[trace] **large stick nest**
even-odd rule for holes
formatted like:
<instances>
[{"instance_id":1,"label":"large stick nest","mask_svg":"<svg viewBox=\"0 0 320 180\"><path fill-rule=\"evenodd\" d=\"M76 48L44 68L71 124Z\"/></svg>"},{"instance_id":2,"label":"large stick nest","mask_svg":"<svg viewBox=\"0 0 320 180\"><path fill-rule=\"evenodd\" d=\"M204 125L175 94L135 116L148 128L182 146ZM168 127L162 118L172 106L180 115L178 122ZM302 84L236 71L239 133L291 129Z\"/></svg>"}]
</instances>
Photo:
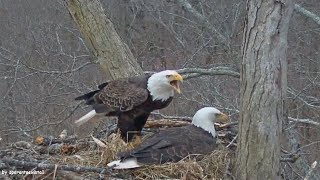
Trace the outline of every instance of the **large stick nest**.
<instances>
[{"instance_id":1,"label":"large stick nest","mask_svg":"<svg viewBox=\"0 0 320 180\"><path fill-rule=\"evenodd\" d=\"M211 179L220 179L227 175L229 171L230 163L233 153L222 145L210 154L206 155L193 155L186 157L177 163L167 163L160 165L150 165L131 170L113 170L113 177L123 178L125 179L134 177L136 179ZM107 139L103 141L106 146L93 150L82 151L73 156L67 156L62 159L59 157L51 159L57 163L61 164L65 163L86 166L106 166L109 162L117 159L117 154L122 151L131 149L141 143L141 140L139 139L127 144L120 138L119 134L111 134ZM200 161L196 160L198 156L202 157ZM145 137L143 137L142 142Z\"/></svg>"},{"instance_id":2,"label":"large stick nest","mask_svg":"<svg viewBox=\"0 0 320 180\"><path fill-rule=\"evenodd\" d=\"M75 170L72 176L77 176L93 178L97 178L98 174L93 172L100 172L100 169L108 169L108 171L104 173L104 177L112 177L124 179L213 179L225 179L229 174L233 155L233 151L223 145L224 144L232 145L234 142L230 142L234 137L228 135L227 130L220 132L220 143L217 149L210 154L206 155L190 155L176 163L168 163L160 165L150 165L130 170L111 170L106 166L109 162L117 159L117 154L122 151L130 150L139 145L142 141L150 136L150 133L141 138L136 138L132 143L125 143L121 138L119 133L114 133L104 138L97 139L93 137L82 139L70 136L63 140L52 137L42 137L40 136L35 139L34 144L27 142L17 142L12 144L12 149L1 151L0 156L6 158L12 158L18 160L26 160L29 162L43 163L43 162L55 165L66 165L72 167L85 167L82 169L91 169L92 171L81 172L75 168L70 168ZM62 167L62 171L50 170L46 171L46 176L51 178L50 173L54 174L58 177L66 174ZM177 122L169 123L165 121L159 121L167 127L186 125L184 121L178 125ZM12 167L12 165L6 168L13 169L19 169L26 170L34 168L32 167ZM150 124L158 129L158 124Z\"/></svg>"}]
</instances>

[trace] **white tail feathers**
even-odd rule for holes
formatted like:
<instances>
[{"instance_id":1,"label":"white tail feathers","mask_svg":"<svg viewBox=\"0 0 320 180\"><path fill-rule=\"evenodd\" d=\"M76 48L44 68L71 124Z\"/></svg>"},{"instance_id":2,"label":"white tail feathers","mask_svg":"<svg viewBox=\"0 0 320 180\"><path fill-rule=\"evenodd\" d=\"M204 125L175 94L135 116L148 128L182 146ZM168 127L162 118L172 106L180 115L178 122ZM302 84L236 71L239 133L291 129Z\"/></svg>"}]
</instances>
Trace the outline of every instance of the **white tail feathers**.
<instances>
[{"instance_id":1,"label":"white tail feathers","mask_svg":"<svg viewBox=\"0 0 320 180\"><path fill-rule=\"evenodd\" d=\"M138 163L136 158L128 158L130 159L126 159L121 162L121 160L119 160L113 161L107 164L108 167L112 167L114 169L130 169L140 167L140 165Z\"/></svg>"},{"instance_id":2,"label":"white tail feathers","mask_svg":"<svg viewBox=\"0 0 320 180\"><path fill-rule=\"evenodd\" d=\"M91 111L85 115L83 116L79 119L75 121L75 123L78 127L79 126L87 122L92 118L97 115L96 111L94 110Z\"/></svg>"}]
</instances>

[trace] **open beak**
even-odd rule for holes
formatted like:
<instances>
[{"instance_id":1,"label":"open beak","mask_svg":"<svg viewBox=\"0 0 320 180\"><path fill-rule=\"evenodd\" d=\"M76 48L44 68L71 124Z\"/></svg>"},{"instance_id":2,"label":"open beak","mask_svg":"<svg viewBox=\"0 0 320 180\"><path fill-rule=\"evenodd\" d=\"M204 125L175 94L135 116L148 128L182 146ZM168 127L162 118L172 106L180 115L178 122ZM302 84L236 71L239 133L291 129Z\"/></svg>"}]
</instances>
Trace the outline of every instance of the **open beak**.
<instances>
[{"instance_id":1,"label":"open beak","mask_svg":"<svg viewBox=\"0 0 320 180\"><path fill-rule=\"evenodd\" d=\"M183 77L179 74L178 73L173 75L168 79L170 80L170 84L177 92L178 93L180 94L181 93L180 84L181 83L183 82Z\"/></svg>"},{"instance_id":2,"label":"open beak","mask_svg":"<svg viewBox=\"0 0 320 180\"><path fill-rule=\"evenodd\" d=\"M219 113L221 114L217 114L216 118L216 122L223 123L228 123L229 121L229 116L223 113Z\"/></svg>"}]
</instances>

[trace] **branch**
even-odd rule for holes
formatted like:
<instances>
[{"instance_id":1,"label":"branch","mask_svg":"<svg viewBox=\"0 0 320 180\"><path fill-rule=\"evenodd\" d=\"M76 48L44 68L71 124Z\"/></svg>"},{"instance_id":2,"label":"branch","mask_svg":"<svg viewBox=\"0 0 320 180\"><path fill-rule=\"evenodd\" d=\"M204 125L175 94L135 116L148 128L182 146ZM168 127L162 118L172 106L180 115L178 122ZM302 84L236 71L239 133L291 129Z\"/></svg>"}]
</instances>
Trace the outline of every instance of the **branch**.
<instances>
[{"instance_id":1,"label":"branch","mask_svg":"<svg viewBox=\"0 0 320 180\"><path fill-rule=\"evenodd\" d=\"M229 147L233 144L234 144L235 141L238 137L238 133L226 147L228 148Z\"/></svg>"},{"instance_id":2,"label":"branch","mask_svg":"<svg viewBox=\"0 0 320 180\"><path fill-rule=\"evenodd\" d=\"M24 67L25 67L33 71L47 74L63 74L72 73L80 70L84 68L89 65L96 64L93 62L88 62L86 63L85 63L80 66L79 67L68 70L60 71L62 70L45 70L39 69L29 66L26 64L22 63Z\"/></svg>"},{"instance_id":3,"label":"branch","mask_svg":"<svg viewBox=\"0 0 320 180\"><path fill-rule=\"evenodd\" d=\"M164 119L160 120L148 120L145 125L144 128L162 128L166 127L164 128L173 127L180 127L188 125L190 125L190 122L182 120L173 120Z\"/></svg>"},{"instance_id":4,"label":"branch","mask_svg":"<svg viewBox=\"0 0 320 180\"><path fill-rule=\"evenodd\" d=\"M205 75L213 76L216 75L224 75L233 77L241 79L240 78L240 73L236 71L232 68L224 66L216 66L218 67L213 67L208 69L200 68L186 68L175 70L178 72L182 74L184 79L189 79L202 76ZM293 95L297 98L302 101L307 105L311 107L315 107L316 108L320 107L320 106L316 106L308 102L301 97L299 97L301 93L296 93L292 88L288 87L287 90L287 92ZM299 122L311 124L316 125L320 125L320 123L314 121L310 119L297 119L289 117L290 120ZM147 71L144 73L153 73L155 72Z\"/></svg>"},{"instance_id":5,"label":"branch","mask_svg":"<svg viewBox=\"0 0 320 180\"><path fill-rule=\"evenodd\" d=\"M314 161L311 166L310 169L304 179L304 180L308 180L312 174L313 171L317 165L317 161Z\"/></svg>"},{"instance_id":6,"label":"branch","mask_svg":"<svg viewBox=\"0 0 320 180\"><path fill-rule=\"evenodd\" d=\"M177 119L190 122L192 121L192 117L184 116L170 116L164 115L160 113L152 112L151 114L155 116L158 116L162 119Z\"/></svg>"},{"instance_id":7,"label":"branch","mask_svg":"<svg viewBox=\"0 0 320 180\"><path fill-rule=\"evenodd\" d=\"M297 153L299 150L300 145L294 135L294 131L293 133L292 130L288 130L287 132L286 130L286 135L288 139L288 142L291 147L291 152L293 152L293 154ZM309 172L311 167L309 165L306 159L301 156L300 158L296 160L295 164L296 166L301 168L302 172L306 174ZM309 175L315 179L320 179L320 176L318 174L314 173L311 173L313 174Z\"/></svg>"},{"instance_id":8,"label":"branch","mask_svg":"<svg viewBox=\"0 0 320 180\"><path fill-rule=\"evenodd\" d=\"M82 102L80 102L73 106L74 108L70 111L69 115L62 119L62 120L55 122L50 122L41 124L36 127L34 127L30 129L22 130L21 128L15 129L0 129L0 132L8 132L8 133L4 135L7 135L21 131L25 134L28 132L32 132L41 128L45 126L47 126L58 125L62 123L72 116L77 109L81 106ZM69 105L67 109L66 107L62 112L69 110ZM70 108L72 108L71 106Z\"/></svg>"},{"instance_id":9,"label":"branch","mask_svg":"<svg viewBox=\"0 0 320 180\"><path fill-rule=\"evenodd\" d=\"M307 88L303 88L305 89L299 92L296 92L298 91L292 88L288 87L287 92L293 95L295 97L292 97L293 100L298 99L303 103L308 106L314 108L320 108L320 107L317 102L320 101L317 98L303 94L303 91Z\"/></svg>"},{"instance_id":10,"label":"branch","mask_svg":"<svg viewBox=\"0 0 320 180\"><path fill-rule=\"evenodd\" d=\"M213 67L208 69L202 68L189 68L177 69L176 71L181 74L182 74L184 79L189 79L202 76L205 75L213 76L216 75L224 75L233 77L238 78L240 78L240 73L236 71L232 68L224 66L219 66L217 67ZM143 73L148 74L150 73L151 74L156 72L150 71L146 71Z\"/></svg>"},{"instance_id":11,"label":"branch","mask_svg":"<svg viewBox=\"0 0 320 180\"><path fill-rule=\"evenodd\" d=\"M238 121L236 122L232 122L220 125L219 127L222 128L227 128L233 126L238 125Z\"/></svg>"},{"instance_id":12,"label":"branch","mask_svg":"<svg viewBox=\"0 0 320 180\"><path fill-rule=\"evenodd\" d=\"M215 27L213 27L206 17L201 14L195 9L192 6L187 0L178 0L178 1L185 9L185 10L193 15L198 19L201 24L201 25L205 25L208 28L215 33L218 38L219 39L220 39L222 43L228 46L229 46L228 41L227 43L227 38L220 33Z\"/></svg>"},{"instance_id":13,"label":"branch","mask_svg":"<svg viewBox=\"0 0 320 180\"><path fill-rule=\"evenodd\" d=\"M192 117L182 116L167 116L160 113L154 113L150 113L155 116L159 116L160 118L155 117L154 119L149 119L146 123L145 128L154 128L173 127L178 127L188 125L191 123L192 119ZM215 123L215 127L218 131L223 129L227 129L234 126L238 124L238 122L231 122L225 124ZM236 139L232 140L235 141L235 140Z\"/></svg>"},{"instance_id":14,"label":"branch","mask_svg":"<svg viewBox=\"0 0 320 180\"><path fill-rule=\"evenodd\" d=\"M319 25L320 25L320 17L304 8L297 4L295 4L294 9L298 12L305 16L310 18L314 21Z\"/></svg>"},{"instance_id":15,"label":"branch","mask_svg":"<svg viewBox=\"0 0 320 180\"><path fill-rule=\"evenodd\" d=\"M282 157L284 158L280 158L280 162L286 162L295 163L297 160L297 158L293 157Z\"/></svg>"},{"instance_id":16,"label":"branch","mask_svg":"<svg viewBox=\"0 0 320 180\"><path fill-rule=\"evenodd\" d=\"M10 158L3 158L0 162L0 167L1 169L8 168L12 167L12 166L25 168L30 169L37 168L37 170L47 170L45 169L54 170L60 170L78 172L94 172L98 173L103 174L109 171L109 169L103 168L94 167L86 166L82 166L66 165L46 164L39 163L35 162L22 161Z\"/></svg>"},{"instance_id":17,"label":"branch","mask_svg":"<svg viewBox=\"0 0 320 180\"><path fill-rule=\"evenodd\" d=\"M214 67L209 69L195 68L186 68L177 70L178 73L184 74L184 79L189 79L195 77L197 77L203 75L212 75L210 76L217 75L226 75L238 78L240 78L240 74L241 73L237 72L231 68L227 67Z\"/></svg>"},{"instance_id":18,"label":"branch","mask_svg":"<svg viewBox=\"0 0 320 180\"><path fill-rule=\"evenodd\" d=\"M46 137L44 136L38 136L35 138L35 142L37 145L41 145L45 146L53 144L69 143L69 144L74 142L78 139L77 138L76 136L71 136L66 139L58 139L51 136Z\"/></svg>"},{"instance_id":19,"label":"branch","mask_svg":"<svg viewBox=\"0 0 320 180\"><path fill-rule=\"evenodd\" d=\"M310 124L314 125L319 126L320 124L319 122L316 122L310 119L298 119L290 117L287 118L291 121L297 122Z\"/></svg>"}]
</instances>

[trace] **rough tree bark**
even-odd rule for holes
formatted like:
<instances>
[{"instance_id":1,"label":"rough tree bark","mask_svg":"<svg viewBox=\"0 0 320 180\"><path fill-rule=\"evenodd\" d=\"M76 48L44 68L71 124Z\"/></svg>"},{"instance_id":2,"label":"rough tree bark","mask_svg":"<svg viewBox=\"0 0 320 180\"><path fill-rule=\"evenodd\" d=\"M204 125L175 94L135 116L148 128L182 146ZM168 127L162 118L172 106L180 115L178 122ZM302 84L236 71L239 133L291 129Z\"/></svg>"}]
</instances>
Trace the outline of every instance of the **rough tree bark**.
<instances>
[{"instance_id":1,"label":"rough tree bark","mask_svg":"<svg viewBox=\"0 0 320 180\"><path fill-rule=\"evenodd\" d=\"M236 173L237 179L280 179L280 137L282 129L282 122L286 117L286 102L285 104L287 85L287 63L286 59L287 39L287 35L289 22L293 9L292 0L247 0L247 15L242 48L243 58L241 74L241 110L239 124L239 139L237 151L236 166Z\"/></svg>"},{"instance_id":2,"label":"rough tree bark","mask_svg":"<svg viewBox=\"0 0 320 180\"><path fill-rule=\"evenodd\" d=\"M134 75L142 74L143 72L141 68L134 57L129 48L121 39L117 33L111 21L107 17L104 12L104 10L99 0L66 0L67 7L74 20L78 25L81 31L92 51L97 58L98 61L105 71L107 75L113 79L124 77L128 77Z\"/></svg>"}]
</instances>

